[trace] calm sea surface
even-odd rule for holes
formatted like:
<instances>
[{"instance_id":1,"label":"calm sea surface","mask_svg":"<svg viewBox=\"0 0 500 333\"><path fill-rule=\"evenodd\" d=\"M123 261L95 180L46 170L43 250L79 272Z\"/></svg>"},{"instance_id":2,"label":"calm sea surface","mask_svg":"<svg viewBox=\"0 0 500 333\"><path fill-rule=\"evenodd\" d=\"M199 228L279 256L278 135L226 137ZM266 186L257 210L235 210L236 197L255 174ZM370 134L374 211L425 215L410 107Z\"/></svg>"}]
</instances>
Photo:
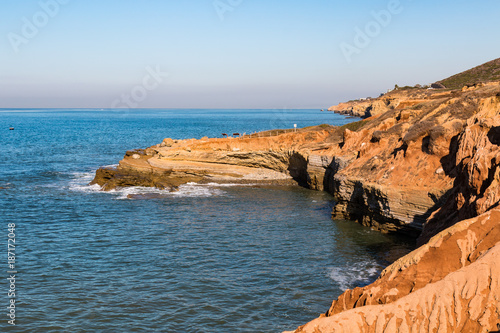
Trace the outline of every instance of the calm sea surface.
<instances>
[{"instance_id":1,"label":"calm sea surface","mask_svg":"<svg viewBox=\"0 0 500 333\"><path fill-rule=\"evenodd\" d=\"M139 187L107 193L87 185L98 166L117 164L127 149L142 148L159 143L166 137L181 139L219 136L223 133L248 133L276 128L304 127L323 123L341 125L353 120L332 113L315 110L154 110L9 110L3 109L0 113L0 202L2 248L0 278L3 282L0 297L0 332L279 332L297 327L327 310L332 300L344 290L371 282L384 266L410 249L410 244L364 228L353 222L331 220L332 197L327 194L296 188L187 184L174 194ZM7 245L9 223L15 223L16 327L8 325L9 285ZM141 199L141 194L156 193L155 198ZM132 199L127 199L127 194L140 194Z\"/></svg>"}]
</instances>

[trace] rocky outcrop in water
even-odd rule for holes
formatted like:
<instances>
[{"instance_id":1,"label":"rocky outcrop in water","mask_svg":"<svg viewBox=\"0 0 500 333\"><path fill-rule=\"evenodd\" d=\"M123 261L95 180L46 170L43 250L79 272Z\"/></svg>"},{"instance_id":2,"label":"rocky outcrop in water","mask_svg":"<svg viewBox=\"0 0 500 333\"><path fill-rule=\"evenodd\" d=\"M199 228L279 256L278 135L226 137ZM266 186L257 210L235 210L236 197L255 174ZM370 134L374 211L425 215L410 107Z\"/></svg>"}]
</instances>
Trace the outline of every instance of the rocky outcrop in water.
<instances>
[{"instance_id":1,"label":"rocky outcrop in water","mask_svg":"<svg viewBox=\"0 0 500 333\"><path fill-rule=\"evenodd\" d=\"M130 186L143 186L156 187L162 189L174 189L178 186L190 182L206 183L215 182L219 183L300 184L305 186L309 183L307 169L308 147L313 146L328 139L338 129L330 126L320 126L297 132L282 133L270 132L235 138L207 138L200 140L181 140L165 139L163 143L146 149L129 151L120 162L117 168L104 167L97 170L95 178L92 183L101 185L104 190Z\"/></svg>"}]
</instances>

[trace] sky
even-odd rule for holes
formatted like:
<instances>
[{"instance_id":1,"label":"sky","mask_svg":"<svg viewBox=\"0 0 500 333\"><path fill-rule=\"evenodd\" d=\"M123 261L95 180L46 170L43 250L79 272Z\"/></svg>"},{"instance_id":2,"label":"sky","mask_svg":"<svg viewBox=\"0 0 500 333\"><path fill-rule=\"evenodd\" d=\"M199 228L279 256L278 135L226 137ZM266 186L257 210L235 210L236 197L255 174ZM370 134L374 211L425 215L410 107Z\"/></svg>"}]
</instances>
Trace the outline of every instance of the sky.
<instances>
[{"instance_id":1,"label":"sky","mask_svg":"<svg viewBox=\"0 0 500 333\"><path fill-rule=\"evenodd\" d=\"M292 0L39 0L0 0L0 108L284 108L325 108L343 101L361 97L375 97L396 85L428 84L500 57L500 45L498 41L500 2L496 0L489 1L371 0L346 1L326 0L296 1Z\"/></svg>"}]
</instances>

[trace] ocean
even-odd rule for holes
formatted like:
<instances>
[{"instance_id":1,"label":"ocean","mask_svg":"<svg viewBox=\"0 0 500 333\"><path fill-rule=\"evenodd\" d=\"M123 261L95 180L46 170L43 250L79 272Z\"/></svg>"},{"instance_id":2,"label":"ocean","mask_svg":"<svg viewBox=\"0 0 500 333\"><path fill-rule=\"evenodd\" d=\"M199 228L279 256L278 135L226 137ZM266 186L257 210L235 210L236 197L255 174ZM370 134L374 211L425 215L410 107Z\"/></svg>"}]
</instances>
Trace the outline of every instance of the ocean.
<instances>
[{"instance_id":1,"label":"ocean","mask_svg":"<svg viewBox=\"0 0 500 333\"><path fill-rule=\"evenodd\" d=\"M97 186L88 186L97 167L117 164L127 150L151 146L168 137L179 139L209 137L221 137L221 133L249 133L278 128L304 127L321 124L343 125L354 120L337 114L315 110L207 110L135 109L131 110L59 109L0 109L0 139L1 145L0 184L2 256L0 280L4 281L0 301L0 332L277 332L293 329L325 312L333 300L345 290L371 282L388 263L412 249L410 241L379 233L349 221L333 221L330 214L334 201L330 194L292 187L185 184L174 193L145 188L131 188L103 193ZM13 327L8 307L13 299L15 306ZM15 278L14 296L10 291L12 274ZM8 249L9 239L15 239L15 248Z\"/></svg>"}]
</instances>

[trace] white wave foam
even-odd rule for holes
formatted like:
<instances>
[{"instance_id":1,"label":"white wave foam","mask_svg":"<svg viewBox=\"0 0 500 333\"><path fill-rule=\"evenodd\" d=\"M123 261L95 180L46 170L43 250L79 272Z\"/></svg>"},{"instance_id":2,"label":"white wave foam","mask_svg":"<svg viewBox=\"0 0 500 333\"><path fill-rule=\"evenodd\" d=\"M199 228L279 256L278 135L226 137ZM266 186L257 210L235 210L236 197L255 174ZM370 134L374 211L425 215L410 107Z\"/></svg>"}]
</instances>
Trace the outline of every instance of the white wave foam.
<instances>
[{"instance_id":1,"label":"white wave foam","mask_svg":"<svg viewBox=\"0 0 500 333\"><path fill-rule=\"evenodd\" d=\"M206 197L223 195L225 192L212 186L206 186L210 184L205 185L194 183L188 183L183 185L179 186L178 191L174 192L171 192L172 195L182 197Z\"/></svg>"},{"instance_id":2,"label":"white wave foam","mask_svg":"<svg viewBox=\"0 0 500 333\"><path fill-rule=\"evenodd\" d=\"M75 172L70 175L71 179L68 186L69 190L78 192L91 193L100 191L101 187L97 184L91 185L88 184L93 180L95 172Z\"/></svg>"},{"instance_id":3,"label":"white wave foam","mask_svg":"<svg viewBox=\"0 0 500 333\"><path fill-rule=\"evenodd\" d=\"M120 200L141 197L146 197L159 196L163 197L167 196L174 197L207 197L223 195L225 192L209 184L204 184L190 183L179 186L178 190L173 192L166 190L161 190L156 188L146 187L130 187L103 192L98 184L89 185L94 176L94 172L76 172L71 174L71 179L68 186L69 190L78 192L89 193L106 193L114 195ZM228 186L233 184L224 184Z\"/></svg>"},{"instance_id":4,"label":"white wave foam","mask_svg":"<svg viewBox=\"0 0 500 333\"><path fill-rule=\"evenodd\" d=\"M114 189L110 191L103 193L109 193L117 196L117 199L121 200L126 199L130 199L134 197L134 196L138 196L157 195L168 194L169 192L164 190L160 190L156 188L146 187L128 187L126 188L118 189Z\"/></svg>"},{"instance_id":5,"label":"white wave foam","mask_svg":"<svg viewBox=\"0 0 500 333\"><path fill-rule=\"evenodd\" d=\"M382 268L380 265L375 262L367 261L360 261L344 267L333 267L329 268L328 276L339 285L339 287L342 291L356 287L365 285L375 280L381 272Z\"/></svg>"},{"instance_id":6,"label":"white wave foam","mask_svg":"<svg viewBox=\"0 0 500 333\"><path fill-rule=\"evenodd\" d=\"M113 194L118 195L117 199L128 199L142 197L150 197L154 196L161 197L208 197L220 195L224 194L225 192L215 188L204 186L194 183L190 183L179 186L177 191L160 190L160 189L148 187L131 187L120 189L112 190L108 192Z\"/></svg>"}]
</instances>

